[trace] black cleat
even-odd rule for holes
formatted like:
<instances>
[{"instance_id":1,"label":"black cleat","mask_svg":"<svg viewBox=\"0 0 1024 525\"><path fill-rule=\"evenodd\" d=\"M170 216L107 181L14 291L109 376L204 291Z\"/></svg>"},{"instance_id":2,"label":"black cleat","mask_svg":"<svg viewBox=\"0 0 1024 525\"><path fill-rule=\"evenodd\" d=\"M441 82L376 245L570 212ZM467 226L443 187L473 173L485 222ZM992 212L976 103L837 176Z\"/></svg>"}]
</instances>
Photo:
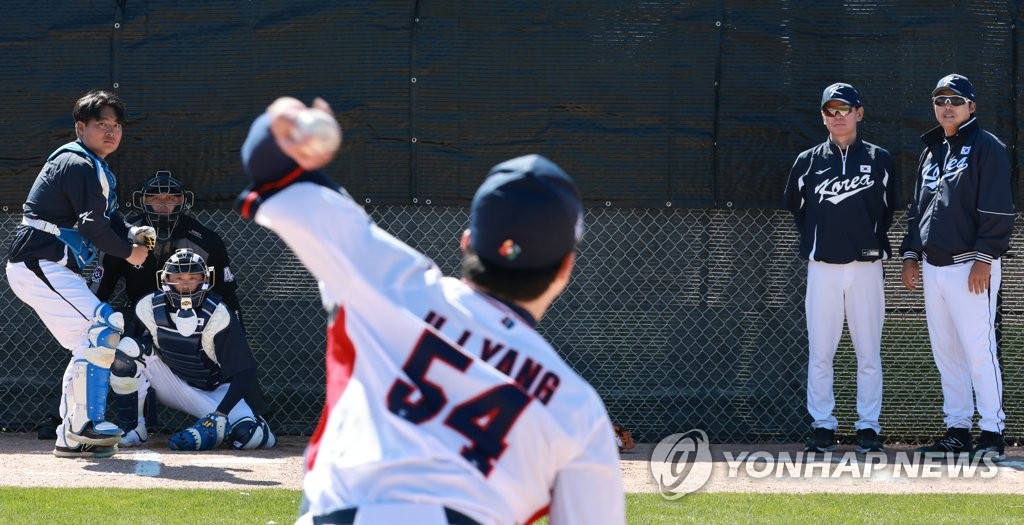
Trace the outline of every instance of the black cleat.
<instances>
[{"instance_id":1,"label":"black cleat","mask_svg":"<svg viewBox=\"0 0 1024 525\"><path fill-rule=\"evenodd\" d=\"M872 428L865 428L863 429L857 430L857 442L856 451L860 453L876 452L880 452L884 451L884 447L877 434Z\"/></svg>"},{"instance_id":2,"label":"black cleat","mask_svg":"<svg viewBox=\"0 0 1024 525\"><path fill-rule=\"evenodd\" d=\"M917 448L916 453L928 456L942 456L948 454L957 455L963 453L969 453L973 450L972 445L972 437L969 429L961 428L949 428L944 436L931 445Z\"/></svg>"},{"instance_id":3,"label":"black cleat","mask_svg":"<svg viewBox=\"0 0 1024 525\"><path fill-rule=\"evenodd\" d=\"M813 433L806 442L805 452L830 452L836 449L835 436L835 430L824 428L813 428Z\"/></svg>"},{"instance_id":4,"label":"black cleat","mask_svg":"<svg viewBox=\"0 0 1024 525\"><path fill-rule=\"evenodd\" d=\"M111 422L103 421L96 423L92 421L88 421L80 432L72 432L65 427L65 436L68 440L92 445L109 447L117 444L121 440L122 430Z\"/></svg>"},{"instance_id":5,"label":"black cleat","mask_svg":"<svg viewBox=\"0 0 1024 525\"><path fill-rule=\"evenodd\" d=\"M74 447L68 447L56 446L53 452L54 456L64 458L87 458L94 459L107 458L116 454L118 450L118 446L99 446L87 444L80 444Z\"/></svg>"},{"instance_id":6,"label":"black cleat","mask_svg":"<svg viewBox=\"0 0 1024 525\"><path fill-rule=\"evenodd\" d=\"M972 458L975 457L987 458L994 462L1005 461L1005 445L1003 435L1000 433L988 431L982 431L979 438L977 446L972 454Z\"/></svg>"}]
</instances>

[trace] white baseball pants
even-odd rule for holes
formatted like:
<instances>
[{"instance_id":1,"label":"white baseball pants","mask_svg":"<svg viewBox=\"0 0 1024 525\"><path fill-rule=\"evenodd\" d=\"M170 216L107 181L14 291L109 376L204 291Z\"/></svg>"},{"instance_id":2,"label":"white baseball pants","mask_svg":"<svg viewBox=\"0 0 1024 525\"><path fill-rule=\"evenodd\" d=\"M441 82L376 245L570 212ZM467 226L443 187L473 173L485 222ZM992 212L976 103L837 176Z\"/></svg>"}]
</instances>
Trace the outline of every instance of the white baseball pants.
<instances>
[{"instance_id":1,"label":"white baseball pants","mask_svg":"<svg viewBox=\"0 0 1024 525\"><path fill-rule=\"evenodd\" d=\"M933 355L940 375L943 394L944 421L947 428L972 428L975 398L980 416L979 427L984 431L1003 432L1005 416L1002 404L1002 378L997 356L995 325L997 298L1001 283L1001 260L992 261L988 294L973 294L968 289L968 277L974 261L939 267L923 262L924 294L928 328Z\"/></svg>"},{"instance_id":2,"label":"white baseball pants","mask_svg":"<svg viewBox=\"0 0 1024 525\"><path fill-rule=\"evenodd\" d=\"M71 364L75 358L81 358L89 345L87 331L93 325L92 314L100 303L97 297L91 292L82 276L55 262L39 260L39 266L45 281L24 263L6 263L6 273L10 287L17 297L33 309L60 345L71 352L71 358L62 378L60 413L62 422L56 430L57 437L56 446L71 447L78 445L65 439L64 425L71 417L70 413L76 402L72 385L73 374Z\"/></svg>"},{"instance_id":3,"label":"white baseball pants","mask_svg":"<svg viewBox=\"0 0 1024 525\"><path fill-rule=\"evenodd\" d=\"M146 357L146 365L143 371L143 383L139 389L140 398L146 395L146 391L150 385L154 388L158 400L165 406L188 413L197 418L201 418L214 411L225 396L230 385L223 384L210 391L201 390L190 385L172 372L169 368L156 354ZM252 410L244 400L240 400L232 409L228 415L228 419L231 424L246 416L255 417Z\"/></svg>"},{"instance_id":4,"label":"white baseball pants","mask_svg":"<svg viewBox=\"0 0 1024 525\"><path fill-rule=\"evenodd\" d=\"M857 358L857 411L859 419L854 425L857 430L869 428L880 434L879 418L882 398L882 371L880 351L885 308L883 270L881 261L832 264L809 260L805 303L809 346L807 401L808 410L813 420L812 427L836 430L839 424L833 413L835 404L833 360L842 335L845 318Z\"/></svg>"}]
</instances>

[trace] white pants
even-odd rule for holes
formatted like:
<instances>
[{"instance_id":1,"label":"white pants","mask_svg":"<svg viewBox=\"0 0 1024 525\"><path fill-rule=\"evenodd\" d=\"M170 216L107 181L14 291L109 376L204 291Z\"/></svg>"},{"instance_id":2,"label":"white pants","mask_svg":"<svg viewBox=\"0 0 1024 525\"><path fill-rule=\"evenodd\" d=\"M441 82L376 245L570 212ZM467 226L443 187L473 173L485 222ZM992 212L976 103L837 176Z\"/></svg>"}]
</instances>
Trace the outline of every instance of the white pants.
<instances>
[{"instance_id":1,"label":"white pants","mask_svg":"<svg viewBox=\"0 0 1024 525\"><path fill-rule=\"evenodd\" d=\"M156 354L146 358L146 365L143 371L143 383L139 389L140 398L145 396L148 386L152 386L156 393L157 399L165 406L188 413L197 418L201 418L214 411L226 395L230 384L222 384L210 392L193 387L173 373ZM243 417L255 417L252 410L245 401L241 400L232 409L228 415L229 423L233 424Z\"/></svg>"},{"instance_id":2,"label":"white pants","mask_svg":"<svg viewBox=\"0 0 1024 525\"><path fill-rule=\"evenodd\" d=\"M869 428L881 433L879 421L882 397L882 372L880 352L885 306L882 262L853 262L845 264L830 264L817 261L809 261L805 304L809 346L807 400L808 410L813 420L812 427L836 430L839 424L833 413L835 403L833 361L842 334L845 317L857 358L857 411L859 419L854 425L857 430Z\"/></svg>"},{"instance_id":3,"label":"white pants","mask_svg":"<svg viewBox=\"0 0 1024 525\"><path fill-rule=\"evenodd\" d=\"M980 415L979 427L984 431L1003 432L1005 416L1002 405L1002 382L995 335L996 301L1001 282L1001 260L992 261L988 294L973 294L968 289L968 277L974 262L969 262L939 267L924 262L923 268L924 294L928 327L933 356L940 375L943 394L944 421L947 428L973 428L974 400Z\"/></svg>"},{"instance_id":4,"label":"white pants","mask_svg":"<svg viewBox=\"0 0 1024 525\"><path fill-rule=\"evenodd\" d=\"M100 302L89 289L84 278L66 267L49 261L39 261L40 269L54 289L52 289L23 263L7 263L6 272L11 289L17 297L33 309L60 345L72 352L73 356L80 357L88 345L87 331L92 324L92 314Z\"/></svg>"},{"instance_id":5,"label":"white pants","mask_svg":"<svg viewBox=\"0 0 1024 525\"><path fill-rule=\"evenodd\" d=\"M78 445L65 440L64 423L69 417L70 408L75 404L73 389L71 383L73 378L71 363L75 358L80 358L88 347L88 330L92 325L92 314L100 302L89 289L85 280L82 276L57 263L41 260L39 264L40 269L52 288L23 263L7 263L6 272L9 284L16 296L34 310L59 344L71 352L72 356L62 380L60 409L61 425L56 429L58 446L66 447Z\"/></svg>"}]
</instances>

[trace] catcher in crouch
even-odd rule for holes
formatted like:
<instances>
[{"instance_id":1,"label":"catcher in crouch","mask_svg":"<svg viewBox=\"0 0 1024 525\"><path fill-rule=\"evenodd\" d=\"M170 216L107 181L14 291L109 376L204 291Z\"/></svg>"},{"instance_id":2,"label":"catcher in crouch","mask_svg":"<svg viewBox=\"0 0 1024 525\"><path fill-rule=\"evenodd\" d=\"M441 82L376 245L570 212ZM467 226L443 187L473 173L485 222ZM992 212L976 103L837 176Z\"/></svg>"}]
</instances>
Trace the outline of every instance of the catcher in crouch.
<instances>
[{"instance_id":1,"label":"catcher in crouch","mask_svg":"<svg viewBox=\"0 0 1024 525\"><path fill-rule=\"evenodd\" d=\"M157 275L159 290L144 297L136 304L135 312L142 334L121 345L111 369L110 383L119 425L125 433L120 442L121 447L144 443L148 436L141 408L148 388L152 386L159 401L166 406L189 413L200 419L195 424L172 435L169 442L171 450L208 450L218 447L226 440L236 449L270 448L276 444L276 439L263 416L254 412L247 401L258 397L257 366L238 318L211 289L214 269L207 266L200 254L183 247L172 254Z\"/></svg>"}]
</instances>

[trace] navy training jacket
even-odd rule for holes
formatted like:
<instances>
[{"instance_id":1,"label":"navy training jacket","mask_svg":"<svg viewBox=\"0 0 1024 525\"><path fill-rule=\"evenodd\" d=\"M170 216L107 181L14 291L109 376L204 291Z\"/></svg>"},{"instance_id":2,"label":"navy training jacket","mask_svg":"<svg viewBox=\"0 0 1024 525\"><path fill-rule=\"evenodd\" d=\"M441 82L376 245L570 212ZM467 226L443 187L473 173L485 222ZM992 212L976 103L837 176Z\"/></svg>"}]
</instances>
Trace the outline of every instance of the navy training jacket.
<instances>
[{"instance_id":1,"label":"navy training jacket","mask_svg":"<svg viewBox=\"0 0 1024 525\"><path fill-rule=\"evenodd\" d=\"M887 233L893 221L894 207L900 203L898 178L891 155L887 150L858 138L850 144L845 153L830 139L799 154L791 169L785 192L785 207L792 212L800 238L800 256L806 259L834 264L843 264L856 261L871 261L888 258L892 255Z\"/></svg>"}]
</instances>

